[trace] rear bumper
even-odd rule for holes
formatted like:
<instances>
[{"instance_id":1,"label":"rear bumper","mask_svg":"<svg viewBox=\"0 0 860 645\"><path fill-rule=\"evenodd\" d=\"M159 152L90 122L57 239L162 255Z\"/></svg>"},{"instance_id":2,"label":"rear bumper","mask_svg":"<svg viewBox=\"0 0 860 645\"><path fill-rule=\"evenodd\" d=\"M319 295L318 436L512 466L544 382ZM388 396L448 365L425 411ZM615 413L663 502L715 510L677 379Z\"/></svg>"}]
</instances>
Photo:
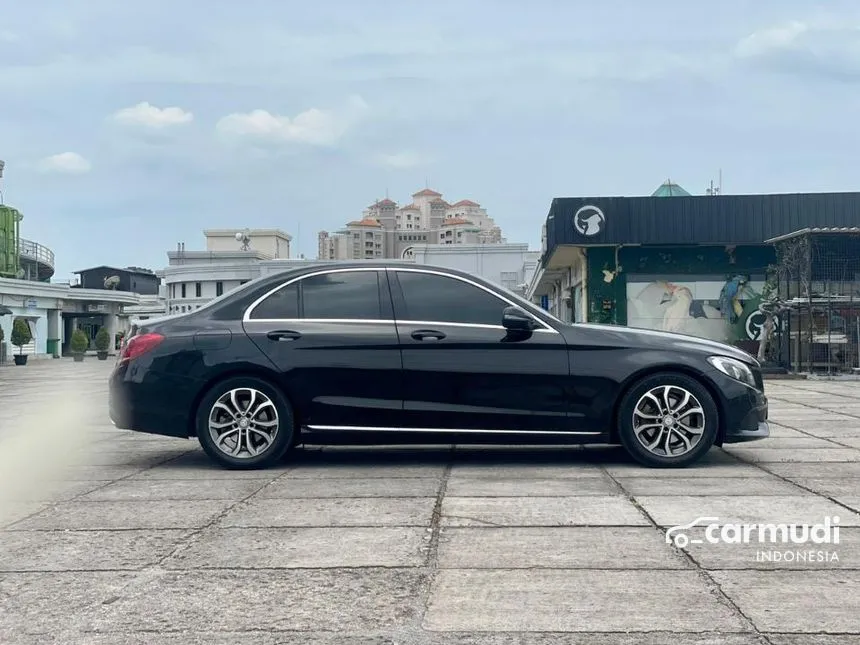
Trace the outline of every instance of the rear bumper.
<instances>
[{"instance_id":1,"label":"rear bumper","mask_svg":"<svg viewBox=\"0 0 860 645\"><path fill-rule=\"evenodd\" d=\"M192 426L189 417L190 403L181 388L172 387L166 378L164 382L148 374L143 382L136 381L127 374L129 368L123 364L114 369L109 381L108 411L111 422L117 429L175 437L188 438Z\"/></svg>"}]
</instances>

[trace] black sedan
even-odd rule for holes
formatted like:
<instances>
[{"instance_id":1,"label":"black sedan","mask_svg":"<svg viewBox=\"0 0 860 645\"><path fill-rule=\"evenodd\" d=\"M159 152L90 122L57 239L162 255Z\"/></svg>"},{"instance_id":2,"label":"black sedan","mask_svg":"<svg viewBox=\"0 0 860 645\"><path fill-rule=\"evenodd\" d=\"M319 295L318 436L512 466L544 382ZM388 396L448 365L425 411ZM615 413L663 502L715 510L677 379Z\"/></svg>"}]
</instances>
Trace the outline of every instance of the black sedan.
<instances>
[{"instance_id":1,"label":"black sedan","mask_svg":"<svg viewBox=\"0 0 860 645\"><path fill-rule=\"evenodd\" d=\"M254 280L191 313L140 322L125 344L110 379L110 416L118 428L185 438L196 436L207 453L220 464L234 468L261 467L275 462L296 444L359 443L621 443L633 457L647 466L678 467L695 463L712 445L766 438L768 405L757 360L735 347L694 337L613 326L564 323L526 300L479 278L448 269L392 263L317 264Z\"/></svg>"}]
</instances>

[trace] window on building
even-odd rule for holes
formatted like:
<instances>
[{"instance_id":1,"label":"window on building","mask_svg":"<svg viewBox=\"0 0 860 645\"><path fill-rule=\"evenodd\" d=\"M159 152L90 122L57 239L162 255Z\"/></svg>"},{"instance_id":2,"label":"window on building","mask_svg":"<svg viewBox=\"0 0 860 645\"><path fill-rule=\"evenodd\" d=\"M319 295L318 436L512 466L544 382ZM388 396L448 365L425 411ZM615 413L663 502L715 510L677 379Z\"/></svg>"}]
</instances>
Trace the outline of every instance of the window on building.
<instances>
[{"instance_id":1,"label":"window on building","mask_svg":"<svg viewBox=\"0 0 860 645\"><path fill-rule=\"evenodd\" d=\"M183 283L181 285L181 298L186 298L186 285L187 284Z\"/></svg>"},{"instance_id":2,"label":"window on building","mask_svg":"<svg viewBox=\"0 0 860 645\"><path fill-rule=\"evenodd\" d=\"M200 282L196 282L195 285L195 297L199 298L202 297L202 286Z\"/></svg>"},{"instance_id":3,"label":"window on building","mask_svg":"<svg viewBox=\"0 0 860 645\"><path fill-rule=\"evenodd\" d=\"M400 316L408 320L473 324L501 325L502 313L507 303L490 293L469 283L453 278L432 274L402 271L397 273L405 301L406 311Z\"/></svg>"},{"instance_id":4,"label":"window on building","mask_svg":"<svg viewBox=\"0 0 860 645\"><path fill-rule=\"evenodd\" d=\"M355 271L353 272L335 272L310 277L301 281L303 318L316 319L366 319L375 320L381 318L381 306L379 295L378 273L374 271Z\"/></svg>"},{"instance_id":5,"label":"window on building","mask_svg":"<svg viewBox=\"0 0 860 645\"><path fill-rule=\"evenodd\" d=\"M219 281L217 282L216 283L216 297L219 296L223 295L224 290L223 283L224 282Z\"/></svg>"},{"instance_id":6,"label":"window on building","mask_svg":"<svg viewBox=\"0 0 860 645\"><path fill-rule=\"evenodd\" d=\"M295 319L299 318L299 308L298 283L293 283L277 291L257 305L252 312L250 318L253 319Z\"/></svg>"}]
</instances>

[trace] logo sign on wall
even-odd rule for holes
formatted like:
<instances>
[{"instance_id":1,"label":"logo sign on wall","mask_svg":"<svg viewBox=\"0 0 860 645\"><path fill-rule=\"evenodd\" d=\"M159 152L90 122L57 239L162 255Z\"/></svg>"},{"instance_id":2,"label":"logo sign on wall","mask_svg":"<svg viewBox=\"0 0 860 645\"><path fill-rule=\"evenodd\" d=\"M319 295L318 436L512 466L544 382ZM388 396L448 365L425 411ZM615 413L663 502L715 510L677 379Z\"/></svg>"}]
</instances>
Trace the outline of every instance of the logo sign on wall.
<instances>
[{"instance_id":1,"label":"logo sign on wall","mask_svg":"<svg viewBox=\"0 0 860 645\"><path fill-rule=\"evenodd\" d=\"M586 205L577 210L573 218L573 224L578 233L584 236L590 237L598 234L605 229L606 218L601 209L593 205Z\"/></svg>"},{"instance_id":2,"label":"logo sign on wall","mask_svg":"<svg viewBox=\"0 0 860 645\"><path fill-rule=\"evenodd\" d=\"M765 315L759 311L753 311L747 318L745 322L745 330L747 335L750 340L760 340L763 327L765 320ZM782 322L778 316L774 316L774 329L779 329L782 323Z\"/></svg>"}]
</instances>

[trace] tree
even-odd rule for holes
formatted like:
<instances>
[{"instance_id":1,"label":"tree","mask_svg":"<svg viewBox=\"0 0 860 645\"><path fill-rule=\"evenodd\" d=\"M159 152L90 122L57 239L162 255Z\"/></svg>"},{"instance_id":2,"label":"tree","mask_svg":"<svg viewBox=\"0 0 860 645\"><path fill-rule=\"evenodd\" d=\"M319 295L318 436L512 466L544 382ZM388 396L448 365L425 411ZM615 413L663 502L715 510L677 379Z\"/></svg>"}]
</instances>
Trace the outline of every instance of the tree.
<instances>
[{"instance_id":1,"label":"tree","mask_svg":"<svg viewBox=\"0 0 860 645\"><path fill-rule=\"evenodd\" d=\"M102 352L107 352L109 348L110 344L110 335L105 327L101 327L97 333L95 339L95 344L97 351Z\"/></svg>"},{"instance_id":2,"label":"tree","mask_svg":"<svg viewBox=\"0 0 860 645\"><path fill-rule=\"evenodd\" d=\"M10 339L12 344L19 348L19 354L23 354L23 346L29 344L32 340L32 334L29 325L25 319L18 318L14 321Z\"/></svg>"},{"instance_id":3,"label":"tree","mask_svg":"<svg viewBox=\"0 0 860 645\"><path fill-rule=\"evenodd\" d=\"M75 329L71 337L70 344L72 352L75 354L83 355L89 347L89 340L83 330L79 329Z\"/></svg>"},{"instance_id":4,"label":"tree","mask_svg":"<svg viewBox=\"0 0 860 645\"><path fill-rule=\"evenodd\" d=\"M810 243L806 237L796 237L780 243L776 246L777 263L768 267L768 276L761 295L761 301L757 309L765 316L761 331L757 359L762 362L766 360L778 317L792 309L788 303L788 290L784 299L780 293L778 285L788 285L792 282L797 282L800 287L800 294L808 298L810 294L810 283L809 266L811 259Z\"/></svg>"}]
</instances>

